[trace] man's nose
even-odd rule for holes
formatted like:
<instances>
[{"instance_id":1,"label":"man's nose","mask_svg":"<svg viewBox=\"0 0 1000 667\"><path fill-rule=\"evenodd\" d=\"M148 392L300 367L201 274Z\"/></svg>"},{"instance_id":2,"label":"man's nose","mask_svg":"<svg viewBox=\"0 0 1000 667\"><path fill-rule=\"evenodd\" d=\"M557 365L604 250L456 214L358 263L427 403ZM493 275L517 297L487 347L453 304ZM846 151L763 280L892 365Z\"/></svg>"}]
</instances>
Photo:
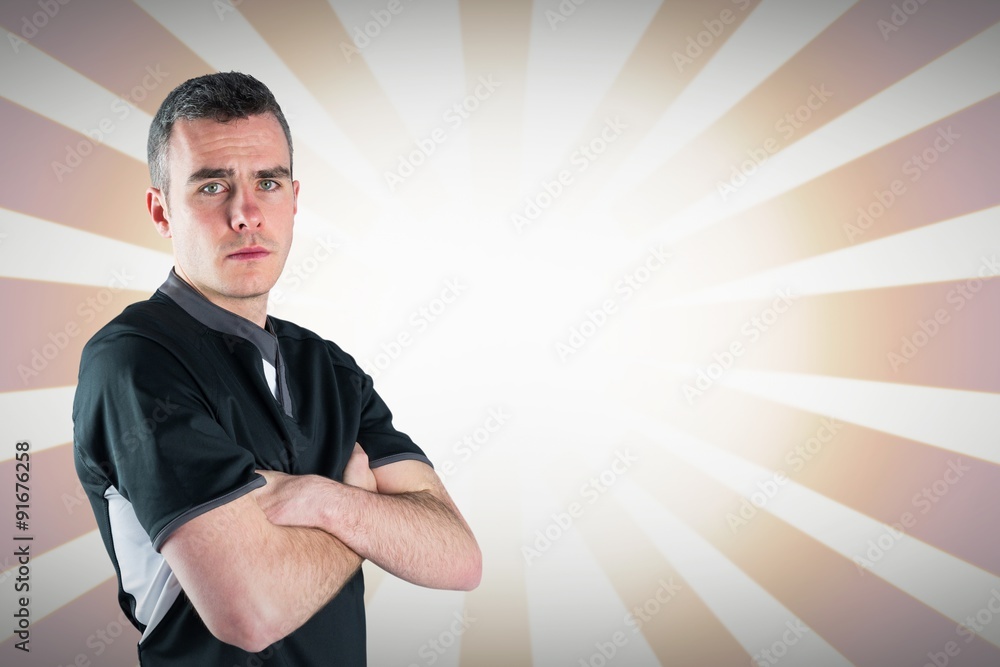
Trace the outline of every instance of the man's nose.
<instances>
[{"instance_id":1,"label":"man's nose","mask_svg":"<svg viewBox=\"0 0 1000 667\"><path fill-rule=\"evenodd\" d=\"M240 231L244 229L256 229L264 222L263 215L256 199L252 193L241 187L234 195L231 200L230 221L234 230Z\"/></svg>"}]
</instances>

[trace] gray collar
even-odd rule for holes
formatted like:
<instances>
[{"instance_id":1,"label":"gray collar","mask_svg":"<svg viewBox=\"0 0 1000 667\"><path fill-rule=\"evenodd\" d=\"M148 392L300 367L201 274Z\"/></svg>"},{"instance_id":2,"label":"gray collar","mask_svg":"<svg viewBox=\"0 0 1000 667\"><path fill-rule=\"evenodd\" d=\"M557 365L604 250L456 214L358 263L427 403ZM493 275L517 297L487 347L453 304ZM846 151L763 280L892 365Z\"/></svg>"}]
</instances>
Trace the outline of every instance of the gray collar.
<instances>
[{"instance_id":1,"label":"gray collar","mask_svg":"<svg viewBox=\"0 0 1000 667\"><path fill-rule=\"evenodd\" d=\"M257 347L262 357L275 367L277 382L277 398L287 416L293 417L291 399L288 391L285 368L276 337L269 316L264 328L211 302L177 275L175 269L171 269L167 279L159 289L192 317L207 327L229 336L234 336L248 341ZM226 341L231 350L234 341Z\"/></svg>"}]
</instances>

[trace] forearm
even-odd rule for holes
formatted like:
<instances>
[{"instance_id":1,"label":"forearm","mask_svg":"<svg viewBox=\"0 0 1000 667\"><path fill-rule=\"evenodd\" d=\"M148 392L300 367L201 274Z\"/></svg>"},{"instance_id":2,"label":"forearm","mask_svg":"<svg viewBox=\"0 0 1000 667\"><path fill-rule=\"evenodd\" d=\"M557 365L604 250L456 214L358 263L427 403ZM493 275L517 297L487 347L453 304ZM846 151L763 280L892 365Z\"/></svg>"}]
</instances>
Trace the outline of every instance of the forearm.
<instances>
[{"instance_id":1,"label":"forearm","mask_svg":"<svg viewBox=\"0 0 1000 667\"><path fill-rule=\"evenodd\" d=\"M363 559L340 540L321 529L302 527L274 526L272 539L263 543L255 559L263 568L255 581L266 580L259 597L261 614L271 639L266 646L296 630L334 598L359 569Z\"/></svg>"},{"instance_id":2,"label":"forearm","mask_svg":"<svg viewBox=\"0 0 1000 667\"><path fill-rule=\"evenodd\" d=\"M396 576L419 585L435 588L470 590L479 585L482 569L481 553L472 532L431 467L417 461L400 461L371 470L359 445L345 472L345 484L317 475L289 475L272 472L263 472L276 491L262 499L262 506L269 520L276 525L316 527L337 538L359 556L369 560Z\"/></svg>"},{"instance_id":3,"label":"forearm","mask_svg":"<svg viewBox=\"0 0 1000 667\"><path fill-rule=\"evenodd\" d=\"M479 584L481 557L478 546L470 530L452 504L427 491L387 494L375 493L326 480L322 489L323 501L319 503L319 527L338 538L354 552L391 573L414 584L435 588L469 590Z\"/></svg>"},{"instance_id":4,"label":"forearm","mask_svg":"<svg viewBox=\"0 0 1000 667\"><path fill-rule=\"evenodd\" d=\"M251 497L247 496L227 504L180 527L163 545L162 552L198 613L212 634L221 640L253 652L259 651L297 629L333 598L358 569L362 559L341 541L326 532L314 528L281 526L269 522Z\"/></svg>"}]
</instances>

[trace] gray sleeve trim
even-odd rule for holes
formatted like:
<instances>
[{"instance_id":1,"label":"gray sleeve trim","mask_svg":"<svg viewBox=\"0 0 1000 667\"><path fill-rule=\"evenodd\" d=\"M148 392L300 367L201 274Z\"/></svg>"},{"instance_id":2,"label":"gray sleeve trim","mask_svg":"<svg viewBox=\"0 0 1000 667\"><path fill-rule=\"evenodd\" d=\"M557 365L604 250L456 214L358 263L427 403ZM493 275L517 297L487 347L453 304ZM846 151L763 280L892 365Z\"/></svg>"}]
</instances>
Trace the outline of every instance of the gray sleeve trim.
<instances>
[{"instance_id":1,"label":"gray sleeve trim","mask_svg":"<svg viewBox=\"0 0 1000 667\"><path fill-rule=\"evenodd\" d=\"M370 468L377 468L389 464L405 460L416 460L427 464L433 469L434 467L430 460L424 455L411 452L406 452L387 456L368 463Z\"/></svg>"},{"instance_id":2,"label":"gray sleeve trim","mask_svg":"<svg viewBox=\"0 0 1000 667\"><path fill-rule=\"evenodd\" d=\"M266 479L257 473L254 479L242 486L219 497L192 508L173 519L159 531L152 541L152 545L155 551L159 553L162 545L170 535L177 530L180 526L197 517L232 501L266 484Z\"/></svg>"}]
</instances>

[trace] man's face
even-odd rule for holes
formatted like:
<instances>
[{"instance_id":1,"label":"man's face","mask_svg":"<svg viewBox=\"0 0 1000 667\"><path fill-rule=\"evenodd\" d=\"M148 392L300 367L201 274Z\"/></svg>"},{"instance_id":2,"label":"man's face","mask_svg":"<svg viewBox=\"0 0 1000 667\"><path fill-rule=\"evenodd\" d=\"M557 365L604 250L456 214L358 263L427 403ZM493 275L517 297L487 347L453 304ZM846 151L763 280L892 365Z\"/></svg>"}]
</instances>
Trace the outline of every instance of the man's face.
<instances>
[{"instance_id":1,"label":"man's face","mask_svg":"<svg viewBox=\"0 0 1000 667\"><path fill-rule=\"evenodd\" d=\"M153 188L148 196L154 221L162 235L172 238L177 269L181 276L218 305L239 312L243 310L241 299L253 299L267 294L279 277L290 249L299 183L291 180L289 150L285 136L276 118L269 114L221 123L211 119L181 120L174 124L168 148L169 195L165 196ZM159 220L154 208L157 201L166 203Z\"/></svg>"}]
</instances>

